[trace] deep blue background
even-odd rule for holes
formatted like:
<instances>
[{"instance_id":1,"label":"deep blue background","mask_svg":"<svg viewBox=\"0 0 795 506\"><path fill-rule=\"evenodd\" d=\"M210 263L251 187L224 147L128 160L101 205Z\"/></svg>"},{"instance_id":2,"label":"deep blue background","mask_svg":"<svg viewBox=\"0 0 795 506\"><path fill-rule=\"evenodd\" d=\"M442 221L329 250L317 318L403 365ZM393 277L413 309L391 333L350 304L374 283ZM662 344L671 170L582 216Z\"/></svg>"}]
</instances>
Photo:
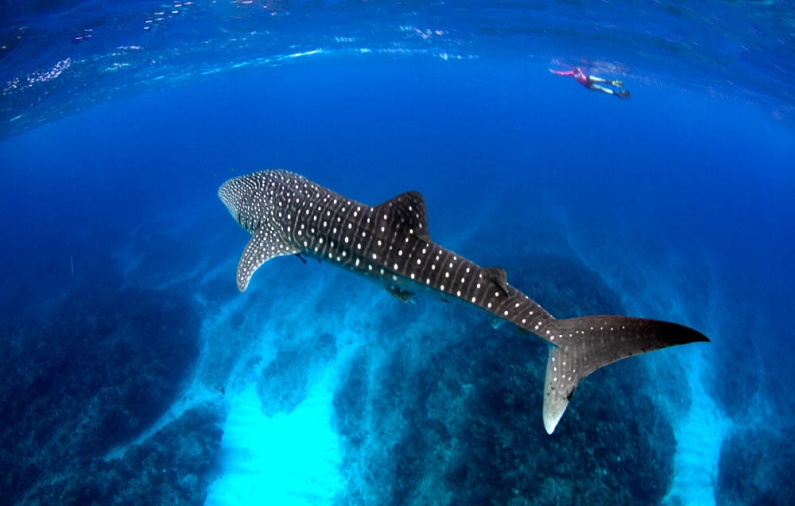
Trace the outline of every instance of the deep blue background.
<instances>
[{"instance_id":1,"label":"deep blue background","mask_svg":"<svg viewBox=\"0 0 795 506\"><path fill-rule=\"evenodd\" d=\"M673 249L704 254L757 296L778 292L785 298L792 277L793 233L788 223L794 212L788 198L794 185L790 163L795 157L790 129L742 102L709 98L668 88L632 86L633 98L625 102L585 91L569 80L548 74L543 67L515 62L444 63L426 60L380 64L322 56L316 61L256 72L242 72L214 80L109 103L2 143L3 234L7 235L4 267L20 273L42 258L111 247L143 216L191 212L192 208L223 210L214 197L217 186L230 175L278 166L295 170L366 202L378 202L410 187L426 193L434 231L445 233L444 223L466 222L495 200L519 210L540 204L565 209L578 228L598 240L608 234L629 242L621 248L643 247L644 242L656 239ZM100 223L105 233L99 238L87 231Z\"/></svg>"},{"instance_id":2,"label":"deep blue background","mask_svg":"<svg viewBox=\"0 0 795 506\"><path fill-rule=\"evenodd\" d=\"M707 356L708 391L728 404L739 426L792 427L795 404L788 395L795 359L789 328L795 273L794 188L795 144L792 128L762 107L737 98L713 97L643 76L623 76L633 98L623 101L584 89L572 80L550 74L546 65L515 59L448 61L417 56L407 59L324 53L272 68L240 70L168 89L108 102L3 141L0 149L0 315L7 323L21 317L48 319L57 300L93 291L102 298L133 285L169 286L167 280L191 279L170 289L182 295L200 287L187 273L211 269L239 255L247 240L216 196L218 186L229 177L276 166L296 171L342 194L373 205L409 189L425 195L433 239L454 248L473 229L484 238L480 250L466 256L488 265L525 248L574 250L612 286L635 315L677 321L700 329L714 339ZM238 296L231 267L227 284L214 285L208 313ZM126 266L143 250L151 255L144 270ZM129 279L118 273L128 268L142 277ZM271 288L255 277L252 287L261 291ZM530 281L512 278L520 288ZM758 403L774 407L758 412Z\"/></svg>"}]
</instances>

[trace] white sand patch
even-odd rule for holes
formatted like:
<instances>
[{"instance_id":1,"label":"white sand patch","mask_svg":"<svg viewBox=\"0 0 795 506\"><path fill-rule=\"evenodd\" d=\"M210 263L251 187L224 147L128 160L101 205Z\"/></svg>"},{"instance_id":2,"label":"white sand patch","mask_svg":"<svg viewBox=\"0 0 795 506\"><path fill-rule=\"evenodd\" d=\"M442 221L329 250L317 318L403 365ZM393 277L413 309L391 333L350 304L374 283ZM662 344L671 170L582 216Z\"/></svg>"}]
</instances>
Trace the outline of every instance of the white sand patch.
<instances>
[{"instance_id":1,"label":"white sand patch","mask_svg":"<svg viewBox=\"0 0 795 506\"><path fill-rule=\"evenodd\" d=\"M673 482L664 502L668 504L709 506L715 504L715 486L718 476L718 467L723 440L731 428L731 421L724 416L713 400L705 391L700 377L702 368L708 366L702 353L691 353L690 358L688 380L692 397L690 408L685 416L674 419L673 427L677 443L677 450L674 461L674 477Z\"/></svg>"},{"instance_id":2,"label":"white sand patch","mask_svg":"<svg viewBox=\"0 0 795 506\"><path fill-rule=\"evenodd\" d=\"M342 489L343 482L339 474L341 451L337 435L331 426L333 387L336 376L334 368L328 368L321 379L313 385L305 400L289 414L281 413L269 418L263 414L254 382L230 400L231 410L225 424L219 461L220 475L211 486L206 501L207 505L284 505L329 504Z\"/></svg>"}]
</instances>

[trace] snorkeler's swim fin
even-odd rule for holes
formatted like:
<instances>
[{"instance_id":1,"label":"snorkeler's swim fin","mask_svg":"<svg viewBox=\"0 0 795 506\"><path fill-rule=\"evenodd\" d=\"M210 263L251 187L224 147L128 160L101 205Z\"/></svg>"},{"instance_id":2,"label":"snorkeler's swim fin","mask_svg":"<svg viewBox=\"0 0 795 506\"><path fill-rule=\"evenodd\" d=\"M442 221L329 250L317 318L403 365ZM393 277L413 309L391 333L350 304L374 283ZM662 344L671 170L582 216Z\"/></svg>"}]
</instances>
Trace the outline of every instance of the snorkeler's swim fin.
<instances>
[{"instance_id":1,"label":"snorkeler's swim fin","mask_svg":"<svg viewBox=\"0 0 795 506\"><path fill-rule=\"evenodd\" d=\"M630 97L630 92L626 90L622 90L614 93L617 97L622 99L626 99Z\"/></svg>"}]
</instances>

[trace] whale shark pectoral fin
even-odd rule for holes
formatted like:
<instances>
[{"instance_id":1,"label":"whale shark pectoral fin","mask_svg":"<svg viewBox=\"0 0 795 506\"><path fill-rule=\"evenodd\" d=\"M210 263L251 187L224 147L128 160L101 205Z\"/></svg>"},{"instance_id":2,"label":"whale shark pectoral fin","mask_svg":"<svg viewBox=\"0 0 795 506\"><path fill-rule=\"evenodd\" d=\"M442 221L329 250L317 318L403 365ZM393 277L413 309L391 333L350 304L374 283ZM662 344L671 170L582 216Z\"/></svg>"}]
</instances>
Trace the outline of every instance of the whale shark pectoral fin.
<instances>
[{"instance_id":1,"label":"whale shark pectoral fin","mask_svg":"<svg viewBox=\"0 0 795 506\"><path fill-rule=\"evenodd\" d=\"M552 345L548 359L545 383L543 414L544 425L549 435L554 431L580 381L601 367L628 357L672 346L698 342L709 342L708 338L694 329L673 323L647 319L612 316L591 316L585 317L550 321L547 334Z\"/></svg>"},{"instance_id":2,"label":"whale shark pectoral fin","mask_svg":"<svg viewBox=\"0 0 795 506\"><path fill-rule=\"evenodd\" d=\"M252 237L246 246L239 261L236 273L236 280L237 286L240 292L244 292L248 285L253 274L262 264L271 259L280 256L298 254L301 250L283 239L266 226L262 226L252 233Z\"/></svg>"}]
</instances>

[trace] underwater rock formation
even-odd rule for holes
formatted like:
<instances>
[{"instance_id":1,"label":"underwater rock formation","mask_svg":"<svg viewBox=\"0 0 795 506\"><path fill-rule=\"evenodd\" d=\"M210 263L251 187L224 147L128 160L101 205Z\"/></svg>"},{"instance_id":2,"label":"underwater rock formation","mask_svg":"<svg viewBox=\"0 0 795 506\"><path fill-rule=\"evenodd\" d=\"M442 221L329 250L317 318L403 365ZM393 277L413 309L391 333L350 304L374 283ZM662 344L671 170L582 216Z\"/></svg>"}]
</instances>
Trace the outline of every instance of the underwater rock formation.
<instances>
[{"instance_id":1,"label":"underwater rock formation","mask_svg":"<svg viewBox=\"0 0 795 506\"><path fill-rule=\"evenodd\" d=\"M82 503L76 492L89 479L95 483L95 501L103 493L129 482L129 477L115 485L113 476L143 460L148 448L157 447L158 465L168 467L168 458L177 456L173 445L184 444L166 431L143 446L130 450L120 463L101 461L112 448L128 443L152 425L174 402L194 368L199 351L198 335L200 322L196 308L185 296L170 292L134 289L100 294L92 287L63 299L50 314L41 316L36 320L6 322L0 357L0 419L14 422L0 424L0 466L4 471L0 480L0 495L11 502L34 498L41 503ZM189 426L198 425L195 413L179 423ZM196 436L188 432L184 435L187 441ZM165 483L170 479L165 475L157 479Z\"/></svg>"},{"instance_id":2,"label":"underwater rock formation","mask_svg":"<svg viewBox=\"0 0 795 506\"><path fill-rule=\"evenodd\" d=\"M481 317L452 308L440 319L437 304L421 311L426 323L419 335L405 336L405 328L394 327L402 318L382 322L380 346L388 350L383 358L364 349L350 362L335 396L336 426L347 444L346 467L362 481L351 485L353 504L655 504L664 497L672 480L675 443L672 427L656 406L635 386L644 379L640 365L625 361L580 386L570 419L564 423L562 431L549 437L539 424L546 353L545 345L511 329L493 330ZM581 301L582 307L566 306L565 314L591 313L615 309L617 299L596 275L571 258L548 258L544 272L520 272L521 279L532 279L551 307L567 301Z\"/></svg>"},{"instance_id":3,"label":"underwater rock formation","mask_svg":"<svg viewBox=\"0 0 795 506\"><path fill-rule=\"evenodd\" d=\"M795 435L792 429L786 429L779 432L773 429L760 429L756 426L734 431L724 442L720 457L716 502L727 506L755 504L776 505L786 505L795 504L795 485L792 481L791 470L795 468L795 451L791 445Z\"/></svg>"}]
</instances>

